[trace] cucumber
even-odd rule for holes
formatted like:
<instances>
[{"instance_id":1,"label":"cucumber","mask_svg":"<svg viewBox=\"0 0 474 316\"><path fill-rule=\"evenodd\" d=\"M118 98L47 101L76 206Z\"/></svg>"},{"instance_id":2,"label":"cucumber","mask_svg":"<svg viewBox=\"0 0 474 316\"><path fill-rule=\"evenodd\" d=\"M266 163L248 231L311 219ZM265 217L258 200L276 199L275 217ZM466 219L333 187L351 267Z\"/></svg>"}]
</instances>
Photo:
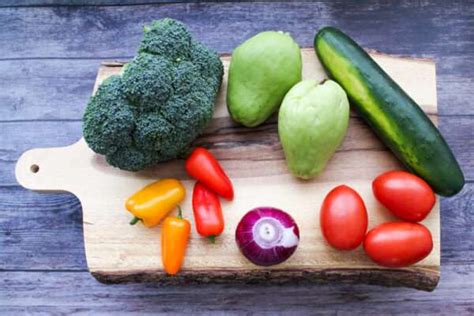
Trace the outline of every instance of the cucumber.
<instances>
[{"instance_id":1,"label":"cucumber","mask_svg":"<svg viewBox=\"0 0 474 316\"><path fill-rule=\"evenodd\" d=\"M391 150L400 161L412 172L423 178L433 189L438 194L444 196L451 196L459 192L464 185L464 176L455 157L444 139L436 127L413 99L408 96L394 80L390 78L362 48L348 36L336 28L330 27L325 27L316 34L314 41L315 50L322 64L331 78L340 84L346 92L352 105L360 115Z\"/></svg>"}]
</instances>

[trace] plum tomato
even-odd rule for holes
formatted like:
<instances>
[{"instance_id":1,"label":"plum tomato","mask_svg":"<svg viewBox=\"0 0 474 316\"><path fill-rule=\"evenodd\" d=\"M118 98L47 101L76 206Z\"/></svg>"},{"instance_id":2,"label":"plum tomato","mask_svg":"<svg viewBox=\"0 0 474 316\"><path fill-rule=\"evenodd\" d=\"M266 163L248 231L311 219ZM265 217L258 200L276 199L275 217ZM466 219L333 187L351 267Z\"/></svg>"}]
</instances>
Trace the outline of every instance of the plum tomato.
<instances>
[{"instance_id":1,"label":"plum tomato","mask_svg":"<svg viewBox=\"0 0 474 316\"><path fill-rule=\"evenodd\" d=\"M320 213L320 223L323 235L329 244L335 248L342 250L351 250L356 248L363 242L366 232L368 224L368 216L364 202L358 193L351 188L345 185L341 185L336 187L328 193L323 202Z\"/></svg>"},{"instance_id":2,"label":"plum tomato","mask_svg":"<svg viewBox=\"0 0 474 316\"><path fill-rule=\"evenodd\" d=\"M398 218L405 221L416 222L422 221L431 211L436 201L435 195L432 189L424 180L413 174L403 171L388 171L375 178L372 184L373 193L378 201L394 215Z\"/></svg>"},{"instance_id":3,"label":"plum tomato","mask_svg":"<svg viewBox=\"0 0 474 316\"><path fill-rule=\"evenodd\" d=\"M369 231L364 241L364 249L366 253L373 261L382 266L399 268L408 266L420 261L429 255L433 247L433 243L431 233L426 227L419 223L403 222L388 222L379 225Z\"/></svg>"}]
</instances>

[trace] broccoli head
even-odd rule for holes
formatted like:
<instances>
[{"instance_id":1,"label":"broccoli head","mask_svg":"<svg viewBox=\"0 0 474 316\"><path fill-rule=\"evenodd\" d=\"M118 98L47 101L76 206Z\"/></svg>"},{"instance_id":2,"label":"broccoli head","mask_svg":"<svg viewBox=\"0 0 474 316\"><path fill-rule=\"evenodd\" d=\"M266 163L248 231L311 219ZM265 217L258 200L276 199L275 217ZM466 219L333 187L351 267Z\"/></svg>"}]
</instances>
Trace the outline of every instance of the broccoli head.
<instances>
[{"instance_id":1,"label":"broccoli head","mask_svg":"<svg viewBox=\"0 0 474 316\"><path fill-rule=\"evenodd\" d=\"M167 18L153 22L144 28L144 35L136 57L123 68L122 75L109 77L101 84L96 93L90 100L85 111L83 121L83 135L89 147L98 154L105 155L108 163L123 170L136 171L159 162L176 158L187 151L193 140L201 133L212 117L215 99L221 84L223 73L223 66L217 54L194 39L184 24L175 20Z\"/></svg>"}]
</instances>

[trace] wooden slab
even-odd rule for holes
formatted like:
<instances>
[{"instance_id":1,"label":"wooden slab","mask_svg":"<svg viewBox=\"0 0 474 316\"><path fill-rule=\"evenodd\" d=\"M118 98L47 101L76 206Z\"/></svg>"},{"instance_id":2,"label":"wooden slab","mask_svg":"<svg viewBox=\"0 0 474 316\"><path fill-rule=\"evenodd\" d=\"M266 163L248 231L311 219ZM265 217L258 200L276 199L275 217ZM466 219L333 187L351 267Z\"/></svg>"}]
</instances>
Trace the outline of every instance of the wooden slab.
<instances>
[{"instance_id":1,"label":"wooden slab","mask_svg":"<svg viewBox=\"0 0 474 316\"><path fill-rule=\"evenodd\" d=\"M369 214L369 228L394 218L376 202L371 192L371 180L382 171L402 168L400 164L357 116L353 112L346 138L321 175L312 181L299 181L288 173L278 138L275 118L254 129L243 128L230 120L225 103L226 78L224 79L213 120L200 138L195 143L209 148L215 154L231 177L235 187L235 199L231 202L222 201L227 226L215 244L210 244L193 230L184 266L178 276L168 277L163 273L160 255L160 228L147 229L141 225L131 226L127 223L132 215L123 208L125 198L149 182L164 177L175 177L181 179L187 188L188 195L183 203L184 215L192 221L191 196L193 182L185 173L182 161L167 162L137 173L127 172L108 166L104 159L90 150L82 139L68 147L35 149L25 152L16 165L16 175L19 183L29 189L39 191L68 191L76 195L82 203L84 235L87 260L90 272L100 281L108 283L132 281L158 281L164 283L197 282L269 282L310 281L314 282L341 281L380 284L390 286L404 286L427 290L433 290L439 281L440 261L440 227L439 202L423 222L430 230L434 239L434 248L431 254L416 265L403 269L385 269L374 264L365 256L361 247L351 252L336 251L326 244L319 229L319 208L324 197L334 186L344 183L356 189L365 200ZM242 216L251 208L265 205L284 209L291 214L299 225L301 236L299 247L293 256L282 264L269 268L258 267L248 262L239 252L234 240L235 227ZM437 117L436 84L435 66L432 61L394 57L373 52L372 56L423 108L436 123ZM312 49L303 49L304 77L322 80L326 76ZM120 73L123 63L104 63L99 70L96 86L110 75ZM227 72L230 56L222 56Z\"/></svg>"}]
</instances>

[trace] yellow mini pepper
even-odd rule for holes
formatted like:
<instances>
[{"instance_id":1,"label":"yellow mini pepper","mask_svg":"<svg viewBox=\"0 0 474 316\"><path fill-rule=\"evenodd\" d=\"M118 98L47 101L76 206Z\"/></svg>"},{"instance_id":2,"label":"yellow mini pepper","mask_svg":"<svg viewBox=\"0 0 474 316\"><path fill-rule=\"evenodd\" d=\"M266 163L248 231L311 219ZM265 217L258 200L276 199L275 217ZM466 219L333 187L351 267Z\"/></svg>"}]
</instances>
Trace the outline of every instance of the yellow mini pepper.
<instances>
[{"instance_id":1,"label":"yellow mini pepper","mask_svg":"<svg viewBox=\"0 0 474 316\"><path fill-rule=\"evenodd\" d=\"M182 202L185 196L185 188L179 180L173 179L163 179L148 185L128 198L125 205L127 210L135 216L130 223L132 225L136 224L140 219L146 227L151 227L157 225L168 213L177 207L180 202Z\"/></svg>"}]
</instances>

